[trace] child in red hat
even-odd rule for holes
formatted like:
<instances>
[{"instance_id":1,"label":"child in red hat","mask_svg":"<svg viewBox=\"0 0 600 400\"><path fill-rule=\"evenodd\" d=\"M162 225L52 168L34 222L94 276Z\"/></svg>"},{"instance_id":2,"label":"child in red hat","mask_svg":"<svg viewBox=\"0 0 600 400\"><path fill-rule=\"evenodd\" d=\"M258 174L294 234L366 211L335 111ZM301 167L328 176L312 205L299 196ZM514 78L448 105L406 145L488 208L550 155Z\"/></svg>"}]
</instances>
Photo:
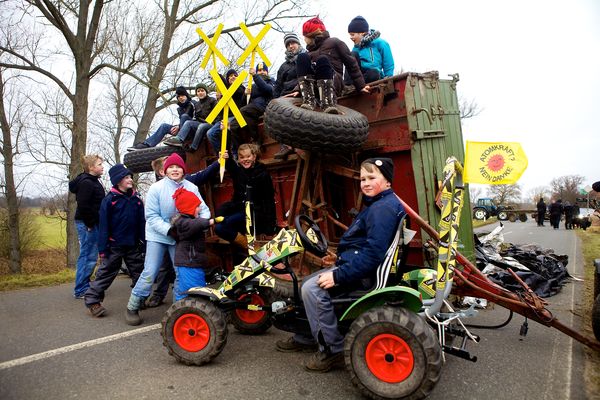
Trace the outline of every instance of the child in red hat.
<instances>
[{"instance_id":1,"label":"child in red hat","mask_svg":"<svg viewBox=\"0 0 600 400\"><path fill-rule=\"evenodd\" d=\"M174 264L179 283L175 291L175 301L181 300L186 297L185 292L194 287L201 287L206 285L206 270L208 266L208 259L205 250L205 230L214 224L214 219L199 218L200 207L202 202L198 196L192 192L181 187L172 194L178 213L171 219L171 225L175 230L176 242Z\"/></svg>"}]
</instances>

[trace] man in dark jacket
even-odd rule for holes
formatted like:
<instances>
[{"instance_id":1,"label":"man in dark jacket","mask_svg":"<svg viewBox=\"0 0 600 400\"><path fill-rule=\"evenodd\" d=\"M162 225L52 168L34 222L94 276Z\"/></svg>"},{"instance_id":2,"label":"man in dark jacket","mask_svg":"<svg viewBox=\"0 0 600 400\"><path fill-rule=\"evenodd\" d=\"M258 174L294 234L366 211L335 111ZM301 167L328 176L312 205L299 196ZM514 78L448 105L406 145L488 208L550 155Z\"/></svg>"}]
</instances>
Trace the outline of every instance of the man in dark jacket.
<instances>
[{"instance_id":1,"label":"man in dark jacket","mask_svg":"<svg viewBox=\"0 0 600 400\"><path fill-rule=\"evenodd\" d=\"M177 105L178 105L177 111L179 116L179 125L175 125L164 123L161 124L157 130L144 141L133 145L133 146L126 149L129 151L139 150L153 147L159 144L166 134L176 135L178 134L180 127L183 127L186 121L192 120L194 116L194 103L191 98L185 87L181 86L176 88Z\"/></svg>"},{"instance_id":2,"label":"man in dark jacket","mask_svg":"<svg viewBox=\"0 0 600 400\"><path fill-rule=\"evenodd\" d=\"M559 199L549 205L551 206L549 208L551 224L552 225L554 229L559 229L559 225L562 213L563 213L562 201L563 200Z\"/></svg>"},{"instance_id":3,"label":"man in dark jacket","mask_svg":"<svg viewBox=\"0 0 600 400\"><path fill-rule=\"evenodd\" d=\"M69 182L69 191L76 195L77 208L74 217L78 235L80 250L76 265L76 271L74 297L78 299L82 299L89 286L90 277L96 264L98 256L98 226L100 205L105 194L104 188L99 179L103 172L103 160L98 154L83 156L83 162L84 172Z\"/></svg>"},{"instance_id":4,"label":"man in dark jacket","mask_svg":"<svg viewBox=\"0 0 600 400\"><path fill-rule=\"evenodd\" d=\"M261 62L257 64L256 68L250 68L250 73L253 77L253 85L251 91L246 88L246 94L250 94L250 103L240 109L240 111L247 125L247 130L252 141L259 141L258 132L258 128L259 118L263 115L268 104L273 97L274 87L274 81L269 77L267 65ZM230 129L231 133L232 153L237 157L237 149L239 145L248 142L241 137L241 135L239 123L235 119L231 121Z\"/></svg>"},{"instance_id":5,"label":"man in dark jacket","mask_svg":"<svg viewBox=\"0 0 600 400\"><path fill-rule=\"evenodd\" d=\"M102 262L96 273L96 279L90 283L89 287L85 294L85 304L93 317L101 317L106 311L102 304L105 292L111 285L118 273L124 261L134 286L144 267L145 227L144 206L133 187L133 173L122 164L117 164L109 170L110 179L113 186L109 192L102 201L99 216L100 217L98 247Z\"/></svg>"},{"instance_id":6,"label":"man in dark jacket","mask_svg":"<svg viewBox=\"0 0 600 400\"><path fill-rule=\"evenodd\" d=\"M205 120L218 102L215 98L208 96L208 87L204 84L201 83L196 86L196 95L198 99L194 105L194 119L185 122L183 126L175 137L165 140L165 145L182 146L187 137L193 132L194 136L193 141L189 148L184 146L185 149L193 152L198 149L206 133L212 126L212 125Z\"/></svg>"},{"instance_id":7,"label":"man in dark jacket","mask_svg":"<svg viewBox=\"0 0 600 400\"><path fill-rule=\"evenodd\" d=\"M546 205L542 197L541 199L541 196L536 206L537 210L537 225L540 226L544 226L544 221L546 210Z\"/></svg>"},{"instance_id":8,"label":"man in dark jacket","mask_svg":"<svg viewBox=\"0 0 600 400\"><path fill-rule=\"evenodd\" d=\"M573 227L573 207L570 203L569 201L566 201L563 207L563 211L565 218L565 229L569 230L574 228Z\"/></svg>"}]
</instances>

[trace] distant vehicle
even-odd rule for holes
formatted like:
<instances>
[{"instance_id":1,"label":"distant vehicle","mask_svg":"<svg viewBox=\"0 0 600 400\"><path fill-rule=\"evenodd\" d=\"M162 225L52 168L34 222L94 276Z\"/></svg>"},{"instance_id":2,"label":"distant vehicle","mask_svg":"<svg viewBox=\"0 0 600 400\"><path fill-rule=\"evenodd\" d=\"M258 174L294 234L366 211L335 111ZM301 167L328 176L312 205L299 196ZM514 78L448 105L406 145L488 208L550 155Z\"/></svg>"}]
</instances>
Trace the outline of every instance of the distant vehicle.
<instances>
[{"instance_id":1,"label":"distant vehicle","mask_svg":"<svg viewBox=\"0 0 600 400\"><path fill-rule=\"evenodd\" d=\"M585 230L590 226L591 226L591 217L595 211L594 209L590 208L580 208L579 210L579 214L573 217L573 225L577 227L581 228Z\"/></svg>"},{"instance_id":2,"label":"distant vehicle","mask_svg":"<svg viewBox=\"0 0 600 400\"><path fill-rule=\"evenodd\" d=\"M527 210L517 210L512 206L497 205L492 198L479 198L473 207L473 218L477 220L483 220L495 216L501 221L509 220L511 222L515 222L517 219L523 222L527 221Z\"/></svg>"}]
</instances>

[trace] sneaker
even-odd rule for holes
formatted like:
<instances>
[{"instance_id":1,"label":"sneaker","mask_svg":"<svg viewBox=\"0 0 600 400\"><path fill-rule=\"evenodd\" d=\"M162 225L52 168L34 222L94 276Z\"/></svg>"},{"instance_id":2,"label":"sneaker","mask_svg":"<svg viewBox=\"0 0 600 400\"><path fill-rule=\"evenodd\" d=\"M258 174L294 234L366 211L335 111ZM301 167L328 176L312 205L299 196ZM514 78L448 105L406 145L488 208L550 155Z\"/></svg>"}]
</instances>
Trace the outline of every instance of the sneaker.
<instances>
[{"instance_id":1,"label":"sneaker","mask_svg":"<svg viewBox=\"0 0 600 400\"><path fill-rule=\"evenodd\" d=\"M93 317L99 317L103 316L106 311L106 309L100 304L102 303L97 303L90 305L88 308L90 312Z\"/></svg>"},{"instance_id":2,"label":"sneaker","mask_svg":"<svg viewBox=\"0 0 600 400\"><path fill-rule=\"evenodd\" d=\"M154 308L159 306L164 303L164 298L160 296L152 295L145 303L146 307L149 308Z\"/></svg>"},{"instance_id":3,"label":"sneaker","mask_svg":"<svg viewBox=\"0 0 600 400\"><path fill-rule=\"evenodd\" d=\"M281 145L280 149L278 152L274 154L273 158L282 160L287 159L288 155L293 154L295 150L291 147L286 145Z\"/></svg>"},{"instance_id":4,"label":"sneaker","mask_svg":"<svg viewBox=\"0 0 600 400\"><path fill-rule=\"evenodd\" d=\"M196 150L190 145L186 143L185 142L182 146L183 150L186 152L195 152Z\"/></svg>"},{"instance_id":5,"label":"sneaker","mask_svg":"<svg viewBox=\"0 0 600 400\"><path fill-rule=\"evenodd\" d=\"M135 144L132 146L127 148L127 151L131 151L140 150L148 148L152 147L151 146L144 142L142 142L140 143Z\"/></svg>"},{"instance_id":6,"label":"sneaker","mask_svg":"<svg viewBox=\"0 0 600 400\"><path fill-rule=\"evenodd\" d=\"M171 146L182 147L183 143L181 139L175 136L164 141L163 143L166 145Z\"/></svg>"},{"instance_id":7,"label":"sneaker","mask_svg":"<svg viewBox=\"0 0 600 400\"><path fill-rule=\"evenodd\" d=\"M300 343L294 340L293 335L284 340L280 340L276 341L276 349L277 351L289 353L290 352L313 352L317 351L317 344L306 344Z\"/></svg>"},{"instance_id":8,"label":"sneaker","mask_svg":"<svg viewBox=\"0 0 600 400\"><path fill-rule=\"evenodd\" d=\"M142 319L140 315L138 310L132 310L126 309L125 317L127 325L135 326L139 325L142 323Z\"/></svg>"},{"instance_id":9,"label":"sneaker","mask_svg":"<svg viewBox=\"0 0 600 400\"><path fill-rule=\"evenodd\" d=\"M84 299L85 293L81 293L83 294L75 294L73 295L74 299Z\"/></svg>"},{"instance_id":10,"label":"sneaker","mask_svg":"<svg viewBox=\"0 0 600 400\"><path fill-rule=\"evenodd\" d=\"M311 356L309 360L304 364L305 370L312 372L327 372L335 367L339 367L343 366L344 357L343 356L343 352L333 353L324 352L318 351Z\"/></svg>"}]
</instances>

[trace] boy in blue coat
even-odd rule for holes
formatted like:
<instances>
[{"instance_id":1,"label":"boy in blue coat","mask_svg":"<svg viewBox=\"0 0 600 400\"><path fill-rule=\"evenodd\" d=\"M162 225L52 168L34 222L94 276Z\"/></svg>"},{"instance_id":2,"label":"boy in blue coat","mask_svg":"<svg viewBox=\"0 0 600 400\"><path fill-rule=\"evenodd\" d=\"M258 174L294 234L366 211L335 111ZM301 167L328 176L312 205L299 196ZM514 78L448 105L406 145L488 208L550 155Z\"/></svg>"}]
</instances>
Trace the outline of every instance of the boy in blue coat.
<instances>
[{"instance_id":1,"label":"boy in blue coat","mask_svg":"<svg viewBox=\"0 0 600 400\"><path fill-rule=\"evenodd\" d=\"M143 202L138 196L133 187L133 173L122 164L117 164L109 170L110 179L113 186L109 193L102 200L99 213L99 223L98 248L102 262L96 273L96 279L92 281L84 296L85 304L93 317L101 317L106 311L101 303L104 298L104 293L111 285L118 273L124 261L129 273L134 287L143 269L145 245L145 238L144 227L145 223Z\"/></svg>"},{"instance_id":2,"label":"boy in blue coat","mask_svg":"<svg viewBox=\"0 0 600 400\"><path fill-rule=\"evenodd\" d=\"M384 40L380 38L380 32L369 28L367 21L361 16L356 16L350 23L348 27L350 38L354 44L353 51L358 61L366 83L372 82L383 78L392 76L394 72L394 61L389 44Z\"/></svg>"}]
</instances>

